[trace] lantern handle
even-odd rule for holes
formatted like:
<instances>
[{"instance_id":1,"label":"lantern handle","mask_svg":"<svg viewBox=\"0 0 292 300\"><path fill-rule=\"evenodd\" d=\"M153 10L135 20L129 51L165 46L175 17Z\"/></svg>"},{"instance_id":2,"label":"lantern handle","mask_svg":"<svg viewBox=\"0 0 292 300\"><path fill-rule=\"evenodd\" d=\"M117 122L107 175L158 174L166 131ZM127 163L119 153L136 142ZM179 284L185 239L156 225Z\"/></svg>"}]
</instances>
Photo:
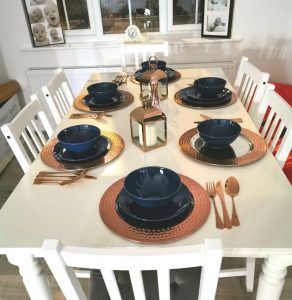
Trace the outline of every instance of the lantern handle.
<instances>
[{"instance_id":1,"label":"lantern handle","mask_svg":"<svg viewBox=\"0 0 292 300\"><path fill-rule=\"evenodd\" d=\"M155 56L150 56L148 60L149 65L149 69L150 69L151 63L151 58L155 58L155 62L156 68L158 63L158 58Z\"/></svg>"}]
</instances>

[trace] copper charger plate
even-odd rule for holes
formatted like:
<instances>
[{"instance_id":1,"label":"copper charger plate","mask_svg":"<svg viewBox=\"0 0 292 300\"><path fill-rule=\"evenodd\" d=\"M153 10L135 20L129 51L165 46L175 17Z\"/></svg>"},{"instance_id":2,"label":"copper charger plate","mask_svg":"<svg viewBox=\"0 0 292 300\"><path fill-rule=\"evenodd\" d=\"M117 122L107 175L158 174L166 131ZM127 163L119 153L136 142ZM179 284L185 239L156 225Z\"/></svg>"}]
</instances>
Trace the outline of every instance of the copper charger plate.
<instances>
[{"instance_id":1,"label":"copper charger plate","mask_svg":"<svg viewBox=\"0 0 292 300\"><path fill-rule=\"evenodd\" d=\"M122 151L124 147L124 142L122 138L117 134L113 132L105 131L101 131L101 135L105 136L109 140L109 144L112 144L108 150L105 155L100 156L95 159L91 159L91 160L78 163L64 163L59 161L54 158L53 152L54 146L59 142L56 138L50 141L45 145L41 151L40 155L43 162L49 166L56 169L61 170L73 170L93 168L110 162L119 156Z\"/></svg>"},{"instance_id":2,"label":"copper charger plate","mask_svg":"<svg viewBox=\"0 0 292 300\"><path fill-rule=\"evenodd\" d=\"M102 196L99 206L100 215L106 226L116 233L130 240L145 243L163 243L175 241L193 233L203 225L207 218L210 212L210 200L204 188L192 179L184 175L180 175L181 180L187 187L192 194L194 199L194 207L192 211L186 219L177 225L163 229L150 229L138 228L128 224L120 217L116 211L116 200L118 195L122 189L124 184L124 178L120 179L109 187Z\"/></svg>"},{"instance_id":3,"label":"copper charger plate","mask_svg":"<svg viewBox=\"0 0 292 300\"><path fill-rule=\"evenodd\" d=\"M226 159L220 159L213 157L207 156L201 153L196 149L192 145L192 141L194 137L198 132L197 128L192 128L194 129L189 130L182 135L179 140L179 145L182 151L187 155L193 159L197 161L212 165L227 166L241 166L249 164L254 162L258 160L264 156L267 151L267 146L265 141L257 134L247 129L243 128L242 127L240 135L246 139L250 149L247 153L237 157Z\"/></svg>"},{"instance_id":4,"label":"copper charger plate","mask_svg":"<svg viewBox=\"0 0 292 300\"><path fill-rule=\"evenodd\" d=\"M184 102L181 98L181 94L180 90L176 92L174 96L175 102L179 104L180 105L191 108L196 109L208 109L213 108L211 109L221 108L229 106L233 104L237 101L237 97L235 93L233 92L232 91L231 101L220 106L208 106L204 107L198 106L193 106L189 104Z\"/></svg>"},{"instance_id":5,"label":"copper charger plate","mask_svg":"<svg viewBox=\"0 0 292 300\"><path fill-rule=\"evenodd\" d=\"M85 92L77 96L73 103L75 108L81 111L87 112L102 111L113 111L121 109L126 107L133 103L134 99L134 96L129 92L122 90L117 90L123 95L123 99L121 103L114 106L105 107L95 108L91 108L87 106L83 103L83 98L89 93Z\"/></svg>"},{"instance_id":6,"label":"copper charger plate","mask_svg":"<svg viewBox=\"0 0 292 300\"><path fill-rule=\"evenodd\" d=\"M173 70L175 71L175 76L172 78L168 80L168 84L169 84L173 83L177 81L181 78L181 74L177 71ZM136 84L140 84L140 81L137 80L135 76L135 74L132 74L130 77L131 82L135 83Z\"/></svg>"}]
</instances>

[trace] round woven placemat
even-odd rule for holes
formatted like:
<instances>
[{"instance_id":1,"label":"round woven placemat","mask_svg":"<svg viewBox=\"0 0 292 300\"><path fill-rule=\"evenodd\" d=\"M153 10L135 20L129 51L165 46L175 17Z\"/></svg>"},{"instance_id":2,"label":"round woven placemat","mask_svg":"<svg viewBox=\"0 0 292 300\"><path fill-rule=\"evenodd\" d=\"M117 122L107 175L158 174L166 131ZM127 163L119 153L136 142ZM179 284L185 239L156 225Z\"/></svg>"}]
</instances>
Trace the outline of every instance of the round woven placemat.
<instances>
[{"instance_id":1,"label":"round woven placemat","mask_svg":"<svg viewBox=\"0 0 292 300\"><path fill-rule=\"evenodd\" d=\"M117 197L124 185L124 178L120 179L109 187L102 196L99 207L100 216L107 227L116 233L130 240L145 243L164 243L174 241L180 239L193 233L203 225L207 218L210 212L210 200L204 188L192 179L183 175L180 175L181 180L187 187L194 197L194 208L188 217L180 223L174 226L164 229L148 229L138 228L128 224L122 219L120 217L116 211L116 201Z\"/></svg>"},{"instance_id":2,"label":"round woven placemat","mask_svg":"<svg viewBox=\"0 0 292 300\"><path fill-rule=\"evenodd\" d=\"M73 104L75 108L81 111L87 112L102 111L113 111L121 109L126 107L133 103L134 99L134 96L129 92L122 90L118 90L118 92L122 93L123 97L122 102L119 104L114 106L106 107L95 108L91 108L85 105L83 101L84 97L89 94L86 92L85 92L77 96L74 101Z\"/></svg>"},{"instance_id":3,"label":"round woven placemat","mask_svg":"<svg viewBox=\"0 0 292 300\"><path fill-rule=\"evenodd\" d=\"M213 109L217 108L221 108L229 106L233 104L237 101L237 97L235 93L232 92L232 94L230 102L224 104L219 106L207 106L209 107L203 106L194 106L189 104L185 102L181 99L181 90L180 90L176 92L174 96L174 99L177 104L187 107L195 109L208 109L212 108Z\"/></svg>"},{"instance_id":4,"label":"round woven placemat","mask_svg":"<svg viewBox=\"0 0 292 300\"><path fill-rule=\"evenodd\" d=\"M101 135L105 136L108 139L111 146L106 154L86 162L66 163L61 162L55 159L53 152L54 147L58 141L56 138L48 142L43 148L40 154L42 161L49 166L56 169L61 170L73 170L93 168L110 162L116 158L120 155L124 147L124 142L122 138L117 134L113 132L105 131L101 131Z\"/></svg>"},{"instance_id":5,"label":"round woven placemat","mask_svg":"<svg viewBox=\"0 0 292 300\"><path fill-rule=\"evenodd\" d=\"M247 143L250 143L250 151L243 155L238 157L227 159L220 159L220 160L215 157L208 157L201 153L196 149L192 145L192 139L198 132L197 127L189 130L182 135L179 140L179 145L182 151L194 160L208 164L214 165L225 166L240 166L249 164L258 160L264 156L267 150L267 146L265 141L257 134L245 128L241 128L241 134L247 141Z\"/></svg>"},{"instance_id":6,"label":"round woven placemat","mask_svg":"<svg viewBox=\"0 0 292 300\"><path fill-rule=\"evenodd\" d=\"M177 71L174 72L176 73L174 77L168 80L168 84L169 84L173 83L177 81L181 78L181 74ZM130 76L131 83L132 82L136 84L140 84L140 81L137 80L135 76L135 74L134 74Z\"/></svg>"}]
</instances>

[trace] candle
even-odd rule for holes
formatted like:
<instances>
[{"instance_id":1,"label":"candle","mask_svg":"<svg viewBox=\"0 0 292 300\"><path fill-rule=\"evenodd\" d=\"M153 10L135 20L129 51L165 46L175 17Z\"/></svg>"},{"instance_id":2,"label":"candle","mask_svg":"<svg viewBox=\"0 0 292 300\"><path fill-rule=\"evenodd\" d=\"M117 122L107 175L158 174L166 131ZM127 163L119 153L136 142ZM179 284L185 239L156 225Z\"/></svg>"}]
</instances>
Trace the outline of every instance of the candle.
<instances>
[{"instance_id":1,"label":"candle","mask_svg":"<svg viewBox=\"0 0 292 300\"><path fill-rule=\"evenodd\" d=\"M145 125L145 133L146 140L145 142L147 147L150 147L156 145L157 141L157 136L156 127L155 123L151 123L153 124L149 124ZM139 124L139 141L142 146L143 146L143 137L142 126L143 125Z\"/></svg>"}]
</instances>

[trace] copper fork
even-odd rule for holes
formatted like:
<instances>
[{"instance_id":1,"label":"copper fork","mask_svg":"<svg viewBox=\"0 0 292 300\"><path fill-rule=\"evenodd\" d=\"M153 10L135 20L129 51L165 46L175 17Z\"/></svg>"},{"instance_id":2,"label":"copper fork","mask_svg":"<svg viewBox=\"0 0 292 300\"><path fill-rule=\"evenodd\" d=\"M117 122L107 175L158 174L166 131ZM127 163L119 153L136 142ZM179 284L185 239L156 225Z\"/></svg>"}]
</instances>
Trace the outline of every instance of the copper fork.
<instances>
[{"instance_id":1,"label":"copper fork","mask_svg":"<svg viewBox=\"0 0 292 300\"><path fill-rule=\"evenodd\" d=\"M215 200L215 198L217 194L215 187L215 186L214 182L207 182L206 185L206 189L209 196L213 203L215 212L216 224L216 228L221 229L225 228L224 227L224 225L219 213L217 207Z\"/></svg>"}]
</instances>

